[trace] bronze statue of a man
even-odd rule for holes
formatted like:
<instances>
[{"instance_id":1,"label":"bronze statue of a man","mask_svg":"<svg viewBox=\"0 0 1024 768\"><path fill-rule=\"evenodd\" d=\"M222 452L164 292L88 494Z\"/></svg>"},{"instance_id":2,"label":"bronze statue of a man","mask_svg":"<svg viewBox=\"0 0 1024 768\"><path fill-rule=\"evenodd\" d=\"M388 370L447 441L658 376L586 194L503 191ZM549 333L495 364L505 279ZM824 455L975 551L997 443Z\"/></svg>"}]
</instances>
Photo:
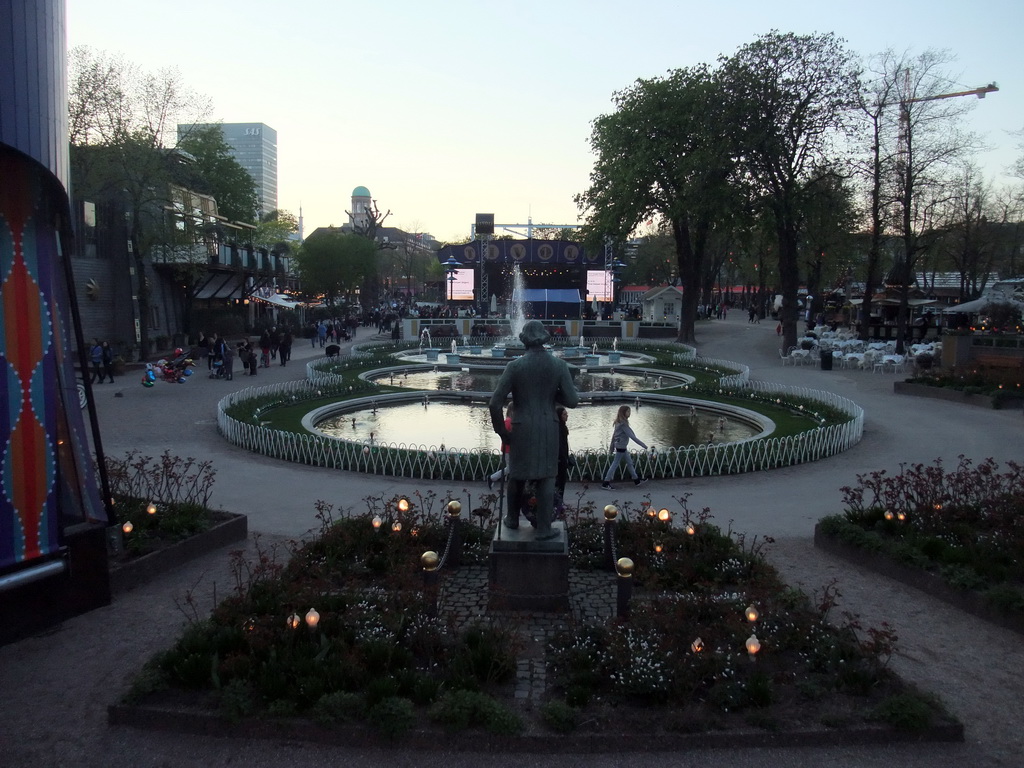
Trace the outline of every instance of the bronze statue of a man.
<instances>
[{"instance_id":1,"label":"bronze statue of a man","mask_svg":"<svg viewBox=\"0 0 1024 768\"><path fill-rule=\"evenodd\" d=\"M508 363L489 402L489 408L493 429L509 446L509 478L507 496L508 510L504 521L507 528L518 529L525 486L528 481L536 481L536 538L540 540L553 538L559 535L550 528L553 512L555 479L557 474L559 421L555 409L558 404L571 408L579 404L579 396L573 382L573 372L565 361L555 357L543 346L551 337L539 320L528 321L519 336L526 353ZM511 393L514 406L511 432L506 430L502 412L507 396Z\"/></svg>"}]
</instances>

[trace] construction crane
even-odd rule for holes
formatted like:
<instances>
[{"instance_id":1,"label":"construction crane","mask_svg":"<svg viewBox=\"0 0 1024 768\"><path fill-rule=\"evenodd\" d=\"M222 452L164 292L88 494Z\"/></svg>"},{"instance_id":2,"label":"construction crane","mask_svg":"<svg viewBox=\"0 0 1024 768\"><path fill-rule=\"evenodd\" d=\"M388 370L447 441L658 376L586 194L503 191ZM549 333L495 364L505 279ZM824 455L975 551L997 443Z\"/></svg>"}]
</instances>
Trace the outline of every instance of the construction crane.
<instances>
[{"instance_id":1,"label":"construction crane","mask_svg":"<svg viewBox=\"0 0 1024 768\"><path fill-rule=\"evenodd\" d=\"M905 108L905 104L920 102L975 95L980 99L984 99L987 93L996 92L1000 90L994 82L987 85L975 89L958 92L919 97L904 99L900 101L901 107Z\"/></svg>"}]
</instances>

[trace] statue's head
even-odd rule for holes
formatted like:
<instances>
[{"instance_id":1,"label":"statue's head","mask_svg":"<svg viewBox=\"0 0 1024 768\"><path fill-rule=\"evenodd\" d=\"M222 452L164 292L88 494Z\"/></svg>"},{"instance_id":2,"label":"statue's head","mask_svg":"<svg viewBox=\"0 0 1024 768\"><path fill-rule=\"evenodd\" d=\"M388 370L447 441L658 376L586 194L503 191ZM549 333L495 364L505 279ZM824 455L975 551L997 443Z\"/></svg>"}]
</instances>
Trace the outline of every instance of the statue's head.
<instances>
[{"instance_id":1,"label":"statue's head","mask_svg":"<svg viewBox=\"0 0 1024 768\"><path fill-rule=\"evenodd\" d=\"M550 335L539 320L530 320L525 325L519 336L520 341L528 348L533 347L542 346L550 340Z\"/></svg>"}]
</instances>

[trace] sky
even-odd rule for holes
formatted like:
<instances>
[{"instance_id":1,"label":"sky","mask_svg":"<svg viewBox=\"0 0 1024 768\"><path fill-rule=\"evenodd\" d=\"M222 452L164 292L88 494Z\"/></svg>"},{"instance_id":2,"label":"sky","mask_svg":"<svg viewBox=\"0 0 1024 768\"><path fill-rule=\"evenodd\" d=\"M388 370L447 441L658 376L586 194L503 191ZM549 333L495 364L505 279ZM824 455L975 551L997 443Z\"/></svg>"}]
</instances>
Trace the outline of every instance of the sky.
<instances>
[{"instance_id":1,"label":"sky","mask_svg":"<svg viewBox=\"0 0 1024 768\"><path fill-rule=\"evenodd\" d=\"M991 148L976 157L990 180L1007 184L1006 168L1024 152L1013 132L1024 130L1024 57L1019 39L1024 26L1024 4L1018 0L871 0L826 2L803 0L696 2L689 0L519 0L514 3L491 0L294 0L284 3L261 0L177 0L173 3L140 3L136 0L68 0L68 44L121 55L150 73L174 66L187 86L212 101L211 114L182 116L174 122L262 122L278 131L279 207L303 216L304 230L346 223L352 189L366 185L382 211L392 211L385 224L449 241L467 237L477 213L494 213L496 224L580 224L574 196L588 189L593 160L589 142L592 120L613 110L612 96L637 80L662 76L674 69L714 62L768 32L835 32L856 53L866 56L888 49L915 54L934 48L953 53L951 92L996 82L1001 90L975 102L966 126L982 135Z\"/></svg>"}]
</instances>

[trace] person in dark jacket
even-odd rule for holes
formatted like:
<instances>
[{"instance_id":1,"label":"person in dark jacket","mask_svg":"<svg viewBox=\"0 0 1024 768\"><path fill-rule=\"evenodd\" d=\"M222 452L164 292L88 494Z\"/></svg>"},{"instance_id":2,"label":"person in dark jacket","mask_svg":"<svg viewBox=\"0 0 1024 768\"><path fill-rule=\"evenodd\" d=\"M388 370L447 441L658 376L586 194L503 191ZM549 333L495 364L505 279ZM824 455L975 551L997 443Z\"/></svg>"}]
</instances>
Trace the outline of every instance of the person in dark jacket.
<instances>
[{"instance_id":1,"label":"person in dark jacket","mask_svg":"<svg viewBox=\"0 0 1024 768\"><path fill-rule=\"evenodd\" d=\"M561 509L564 505L564 492L568 476L568 472L573 463L573 458L570 452L568 440L569 430L567 424L569 416L568 410L562 406L556 406L556 412L559 422L558 472L556 476L554 502L556 509Z\"/></svg>"},{"instance_id":2,"label":"person in dark jacket","mask_svg":"<svg viewBox=\"0 0 1024 768\"><path fill-rule=\"evenodd\" d=\"M292 343L292 335L289 329L286 328L281 334L278 352L281 366L285 366L290 358Z\"/></svg>"},{"instance_id":3,"label":"person in dark jacket","mask_svg":"<svg viewBox=\"0 0 1024 768\"><path fill-rule=\"evenodd\" d=\"M104 379L104 374L102 366L102 345L98 339L94 339L93 345L90 348L90 361L92 368L90 383L103 383Z\"/></svg>"},{"instance_id":4,"label":"person in dark jacket","mask_svg":"<svg viewBox=\"0 0 1024 768\"><path fill-rule=\"evenodd\" d=\"M113 383L114 375L113 365L114 357L113 351L108 341L103 341L101 345L101 354L103 367L105 375L109 378L110 383Z\"/></svg>"}]
</instances>

